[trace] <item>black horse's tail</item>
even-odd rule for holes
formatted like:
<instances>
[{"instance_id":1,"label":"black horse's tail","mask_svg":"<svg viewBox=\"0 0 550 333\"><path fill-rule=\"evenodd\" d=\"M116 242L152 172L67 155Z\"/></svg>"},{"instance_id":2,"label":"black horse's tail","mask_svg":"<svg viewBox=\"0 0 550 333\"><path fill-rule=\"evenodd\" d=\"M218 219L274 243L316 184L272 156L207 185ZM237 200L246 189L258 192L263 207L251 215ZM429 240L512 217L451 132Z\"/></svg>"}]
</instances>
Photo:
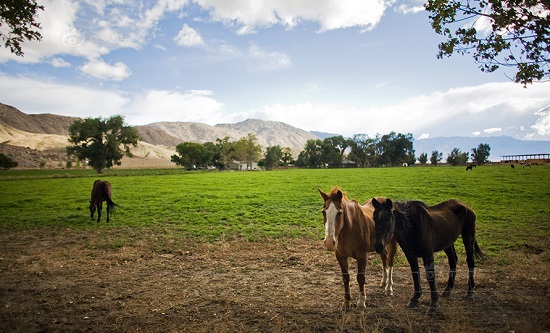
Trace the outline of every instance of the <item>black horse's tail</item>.
<instances>
[{"instance_id":1,"label":"black horse's tail","mask_svg":"<svg viewBox=\"0 0 550 333\"><path fill-rule=\"evenodd\" d=\"M481 250L476 240L474 243L474 254L475 258L481 261L487 259L487 255L481 251Z\"/></svg>"}]
</instances>

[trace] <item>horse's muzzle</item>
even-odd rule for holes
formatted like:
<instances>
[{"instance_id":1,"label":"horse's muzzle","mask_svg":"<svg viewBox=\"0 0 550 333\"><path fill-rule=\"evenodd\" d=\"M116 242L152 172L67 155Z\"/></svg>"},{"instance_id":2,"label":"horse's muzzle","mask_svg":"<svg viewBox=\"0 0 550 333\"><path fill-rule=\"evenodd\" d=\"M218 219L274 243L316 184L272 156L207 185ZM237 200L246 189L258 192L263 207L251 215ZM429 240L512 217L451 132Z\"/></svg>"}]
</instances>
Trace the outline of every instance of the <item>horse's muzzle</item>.
<instances>
[{"instance_id":1,"label":"horse's muzzle","mask_svg":"<svg viewBox=\"0 0 550 333\"><path fill-rule=\"evenodd\" d=\"M327 250L331 251L335 251L336 249L336 245L337 245L335 240L333 239L329 239L325 238L324 240L324 244L327 249Z\"/></svg>"}]
</instances>

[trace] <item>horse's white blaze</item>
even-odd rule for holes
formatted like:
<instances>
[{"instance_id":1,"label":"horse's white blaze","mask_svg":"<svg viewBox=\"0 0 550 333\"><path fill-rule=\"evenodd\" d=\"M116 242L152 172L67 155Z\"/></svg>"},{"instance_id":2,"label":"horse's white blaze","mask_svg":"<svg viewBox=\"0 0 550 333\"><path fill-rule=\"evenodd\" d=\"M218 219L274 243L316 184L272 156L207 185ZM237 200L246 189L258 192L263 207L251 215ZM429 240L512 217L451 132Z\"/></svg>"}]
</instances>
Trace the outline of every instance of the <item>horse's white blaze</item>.
<instances>
[{"instance_id":1,"label":"horse's white blaze","mask_svg":"<svg viewBox=\"0 0 550 333\"><path fill-rule=\"evenodd\" d=\"M325 211L326 220L325 229L325 245L329 251L335 251L337 246L337 240L335 227L337 214L340 212L332 202Z\"/></svg>"}]
</instances>

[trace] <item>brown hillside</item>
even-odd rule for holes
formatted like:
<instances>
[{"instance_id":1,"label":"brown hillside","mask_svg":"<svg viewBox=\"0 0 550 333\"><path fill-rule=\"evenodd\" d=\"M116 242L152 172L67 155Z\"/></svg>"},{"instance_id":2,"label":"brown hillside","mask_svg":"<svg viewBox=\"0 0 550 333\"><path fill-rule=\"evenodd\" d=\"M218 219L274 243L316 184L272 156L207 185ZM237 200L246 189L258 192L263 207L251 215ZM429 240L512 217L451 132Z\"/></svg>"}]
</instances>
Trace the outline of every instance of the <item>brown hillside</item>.
<instances>
[{"instance_id":1,"label":"brown hillside","mask_svg":"<svg viewBox=\"0 0 550 333\"><path fill-rule=\"evenodd\" d=\"M0 122L19 130L31 133L52 134L60 134L64 135L68 134L68 128L73 122L80 118L63 116L51 114L36 114L28 115L11 106L0 103Z\"/></svg>"}]
</instances>

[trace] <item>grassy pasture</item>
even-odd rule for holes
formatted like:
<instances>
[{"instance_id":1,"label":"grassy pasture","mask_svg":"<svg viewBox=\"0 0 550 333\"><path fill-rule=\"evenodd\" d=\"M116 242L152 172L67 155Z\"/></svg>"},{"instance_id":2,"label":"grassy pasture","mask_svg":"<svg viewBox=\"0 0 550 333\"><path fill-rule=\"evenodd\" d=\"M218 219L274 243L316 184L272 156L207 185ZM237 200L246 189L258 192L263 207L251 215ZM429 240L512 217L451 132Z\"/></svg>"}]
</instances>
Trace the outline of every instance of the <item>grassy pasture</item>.
<instances>
[{"instance_id":1,"label":"grassy pasture","mask_svg":"<svg viewBox=\"0 0 550 333\"><path fill-rule=\"evenodd\" d=\"M188 172L179 169L161 170L113 170L100 177L91 170L0 171L0 332L280 332L531 332L548 331L548 291L550 216L550 167L538 166L526 169L484 165L466 173L463 167L426 167L365 169L283 170L271 172ZM450 299L442 300L438 314L428 317L424 313L429 297L425 293L420 309L409 309L404 306L413 287L408 266L403 255L398 254L394 277L395 296L385 297L379 288L380 260L374 254L369 259L367 295L368 308L364 311L341 311L342 282L334 255L325 251L321 243L323 232L319 188L326 192L333 186L339 186L360 203L374 196L386 196L396 200L419 199L431 204L454 197L471 205L478 215L478 243L491 259L477 266L476 302L469 304L459 298L465 290L466 272L462 244L457 244L459 259L456 291ZM109 180L113 186L113 199L120 205L108 224L89 220L88 200L93 181L98 178ZM440 253L436 258L438 289L442 289L446 279L445 256ZM357 286L352 278L352 298L357 296ZM355 272L354 261L350 260L351 271Z\"/></svg>"},{"instance_id":2,"label":"grassy pasture","mask_svg":"<svg viewBox=\"0 0 550 333\"><path fill-rule=\"evenodd\" d=\"M504 249L512 250L525 245L543 248L550 236L550 168L543 166L522 169L503 166L483 166L467 172L463 167L427 167L348 169L298 169L267 172L187 172L180 170L113 170L100 177L90 171L59 170L31 171L5 171L0 174L0 210L4 218L0 222L0 228L17 229L56 227L80 229L115 228L138 230L142 228L149 228L169 234L178 242L190 238L201 241L242 238L254 241L271 238L294 237L321 239L323 234L320 210L321 202L317 189L327 191L334 186L340 186L352 198L362 203L373 196L385 196L394 199L419 199L431 204L450 198L460 199L472 207L478 215L478 240L485 252L493 255ZM109 224L92 222L89 217L88 203L92 182L97 178L109 180L113 186L113 199L119 206ZM136 239L118 240L119 247Z\"/></svg>"}]
</instances>

